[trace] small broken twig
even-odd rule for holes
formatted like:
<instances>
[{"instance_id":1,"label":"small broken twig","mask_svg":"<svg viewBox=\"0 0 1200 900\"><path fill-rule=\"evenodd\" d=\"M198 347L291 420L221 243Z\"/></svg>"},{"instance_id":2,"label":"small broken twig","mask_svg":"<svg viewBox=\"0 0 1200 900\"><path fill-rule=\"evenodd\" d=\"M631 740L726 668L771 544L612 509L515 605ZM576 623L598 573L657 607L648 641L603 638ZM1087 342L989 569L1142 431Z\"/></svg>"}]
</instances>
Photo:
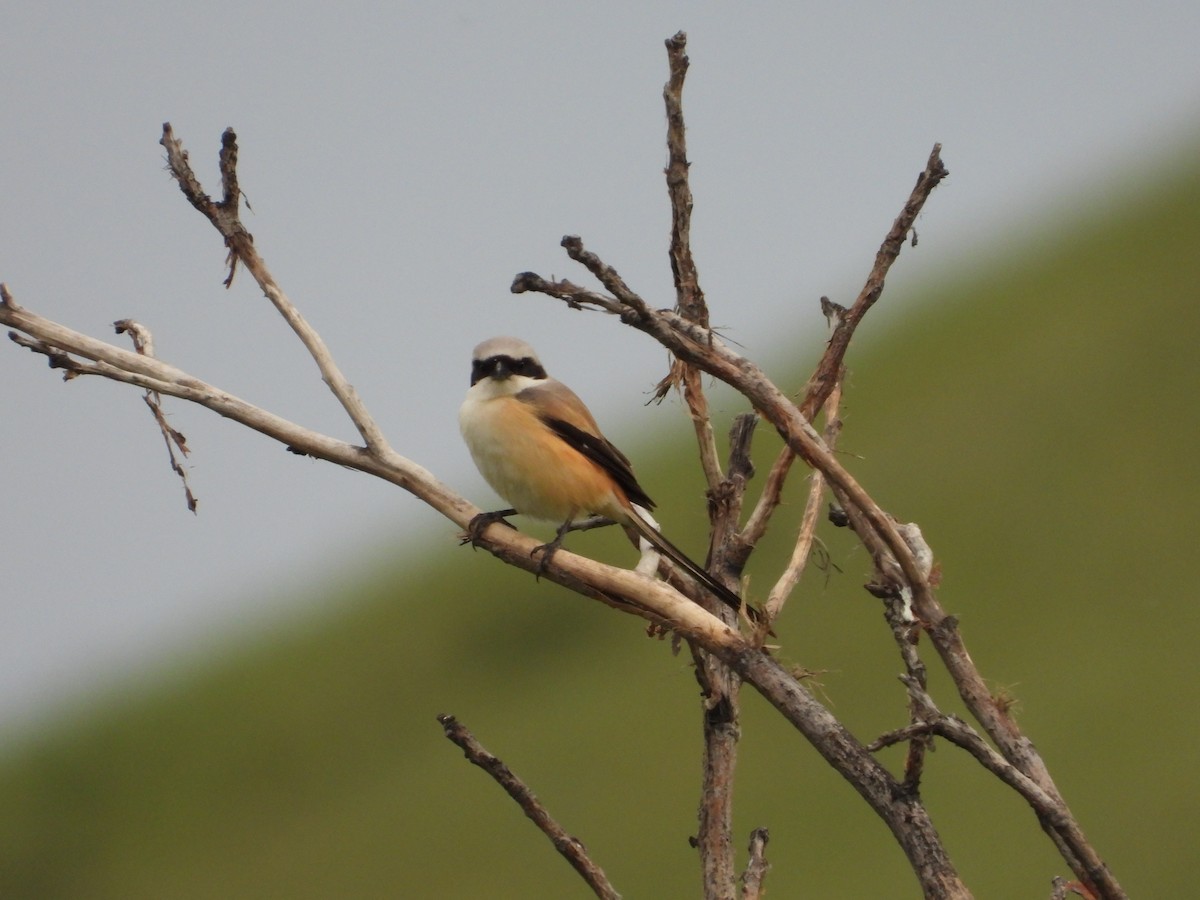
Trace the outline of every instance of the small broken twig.
<instances>
[{"instance_id":1,"label":"small broken twig","mask_svg":"<svg viewBox=\"0 0 1200 900\"><path fill-rule=\"evenodd\" d=\"M191 489L186 471L176 453L176 449L182 457L187 457L190 452L184 434L170 426L163 411L159 392L149 388L144 393L143 398L159 427L168 451L171 468L180 477L184 490L188 509L195 514L197 511L198 499ZM149 329L132 319L123 319L112 323L117 334L129 334L136 352L143 356L154 357L153 337Z\"/></svg>"},{"instance_id":2,"label":"small broken twig","mask_svg":"<svg viewBox=\"0 0 1200 900\"><path fill-rule=\"evenodd\" d=\"M749 860L741 879L743 887L742 900L759 900L765 892L763 883L770 866L765 857L765 849L769 839L768 828L756 828L751 833L749 845Z\"/></svg>"}]
</instances>

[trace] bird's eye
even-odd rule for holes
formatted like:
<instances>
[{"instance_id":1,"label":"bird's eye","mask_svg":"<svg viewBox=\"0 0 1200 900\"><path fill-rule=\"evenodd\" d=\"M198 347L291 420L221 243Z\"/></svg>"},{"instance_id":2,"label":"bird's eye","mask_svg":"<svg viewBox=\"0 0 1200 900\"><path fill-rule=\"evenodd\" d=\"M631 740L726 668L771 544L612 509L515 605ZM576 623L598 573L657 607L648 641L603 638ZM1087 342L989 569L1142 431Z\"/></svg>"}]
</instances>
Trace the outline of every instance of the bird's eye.
<instances>
[{"instance_id":1,"label":"bird's eye","mask_svg":"<svg viewBox=\"0 0 1200 900\"><path fill-rule=\"evenodd\" d=\"M546 375L545 371L536 358L528 357L524 357L517 362L514 367L514 371L518 374L536 379L544 379Z\"/></svg>"}]
</instances>

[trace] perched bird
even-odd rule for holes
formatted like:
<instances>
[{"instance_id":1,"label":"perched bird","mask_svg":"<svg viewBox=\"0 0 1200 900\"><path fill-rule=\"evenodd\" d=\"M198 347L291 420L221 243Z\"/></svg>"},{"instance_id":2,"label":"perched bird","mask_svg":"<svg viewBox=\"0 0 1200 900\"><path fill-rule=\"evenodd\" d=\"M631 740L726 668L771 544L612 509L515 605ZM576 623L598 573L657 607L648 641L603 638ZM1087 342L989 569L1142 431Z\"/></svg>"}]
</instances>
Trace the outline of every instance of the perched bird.
<instances>
[{"instance_id":1,"label":"perched bird","mask_svg":"<svg viewBox=\"0 0 1200 900\"><path fill-rule=\"evenodd\" d=\"M739 597L667 540L659 531L649 512L656 505L637 482L628 458L603 436L588 408L567 386L549 377L530 344L513 337L496 337L479 344L473 352L471 384L459 413L460 429L476 465L488 483L513 508L476 516L467 530L473 540L485 526L515 512L559 524L556 539L534 550L542 553L545 566L568 532L612 521L623 526L636 546L642 538L735 611L742 605Z\"/></svg>"}]
</instances>

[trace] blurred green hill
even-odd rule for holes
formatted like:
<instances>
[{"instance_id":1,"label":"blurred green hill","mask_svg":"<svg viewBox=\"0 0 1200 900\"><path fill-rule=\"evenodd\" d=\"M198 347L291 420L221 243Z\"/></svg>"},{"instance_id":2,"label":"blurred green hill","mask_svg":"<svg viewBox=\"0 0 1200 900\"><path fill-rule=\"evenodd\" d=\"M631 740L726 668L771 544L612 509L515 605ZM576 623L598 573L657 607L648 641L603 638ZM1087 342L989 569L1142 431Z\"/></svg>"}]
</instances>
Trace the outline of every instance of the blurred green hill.
<instances>
[{"instance_id":1,"label":"blurred green hill","mask_svg":"<svg viewBox=\"0 0 1200 900\"><path fill-rule=\"evenodd\" d=\"M626 897L696 897L698 866L686 839L694 830L699 761L697 689L687 662L629 618L503 567L485 554L450 547L450 530L431 514L420 529L435 536L402 560L363 561L361 578L337 585L335 603L227 651L205 670L164 673L160 684L31 737L0 760L0 898L589 897L589 892L508 799L443 738L435 714L453 712L529 783L566 827L580 837ZM1119 201L1085 210L1008 244L1008 250L918 290L887 294L852 348L842 447L851 469L894 514L919 523L943 566L942 602L955 613L982 672L1019 699L1019 720L1038 746L1085 829L1133 897L1190 897L1200 795L1194 658L1200 623L1187 547L1200 503L1195 463L1200 437L1200 167L1184 164ZM916 885L890 835L846 785L750 691L746 693L738 804L739 842L757 825L771 829L769 889L777 897L916 897ZM822 527L832 567L808 571L779 628L782 657L820 672L818 690L863 741L905 722L898 663L876 602L860 589L870 565L843 533ZM928 761L924 788L934 819L966 881L979 897L1048 897L1052 875L1070 875L1022 803L946 745ZM698 508L699 481L684 443L631 449L645 481L670 509ZM804 481L798 476L753 573L752 594L762 595L789 543ZM615 536L575 535L570 546L631 562ZM764 430L756 441L764 473L778 440ZM685 546L700 547L702 533L671 527ZM954 692L935 674L934 686L947 710ZM784 383L799 388L807 372L795 369Z\"/></svg>"}]
</instances>

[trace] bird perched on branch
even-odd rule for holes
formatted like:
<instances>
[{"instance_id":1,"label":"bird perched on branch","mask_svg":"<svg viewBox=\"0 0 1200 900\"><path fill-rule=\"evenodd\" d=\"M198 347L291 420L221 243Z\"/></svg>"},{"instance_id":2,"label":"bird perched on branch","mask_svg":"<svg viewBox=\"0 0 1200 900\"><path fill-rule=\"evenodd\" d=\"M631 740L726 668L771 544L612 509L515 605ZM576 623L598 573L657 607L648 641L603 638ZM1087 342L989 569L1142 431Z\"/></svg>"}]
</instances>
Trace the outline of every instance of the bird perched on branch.
<instances>
[{"instance_id":1,"label":"bird perched on branch","mask_svg":"<svg viewBox=\"0 0 1200 900\"><path fill-rule=\"evenodd\" d=\"M467 529L472 541L489 524L516 512L560 524L555 539L533 551L542 554L541 567L545 567L569 531L612 523L621 524L635 545L647 550L642 541L662 554L735 611L741 608L741 599L662 535L650 512L656 505L637 482L628 458L603 436L588 408L570 388L548 376L531 345L517 338L496 337L479 344L473 352L471 384L459 414L461 431L475 463L484 478L513 508L477 515Z\"/></svg>"}]
</instances>

